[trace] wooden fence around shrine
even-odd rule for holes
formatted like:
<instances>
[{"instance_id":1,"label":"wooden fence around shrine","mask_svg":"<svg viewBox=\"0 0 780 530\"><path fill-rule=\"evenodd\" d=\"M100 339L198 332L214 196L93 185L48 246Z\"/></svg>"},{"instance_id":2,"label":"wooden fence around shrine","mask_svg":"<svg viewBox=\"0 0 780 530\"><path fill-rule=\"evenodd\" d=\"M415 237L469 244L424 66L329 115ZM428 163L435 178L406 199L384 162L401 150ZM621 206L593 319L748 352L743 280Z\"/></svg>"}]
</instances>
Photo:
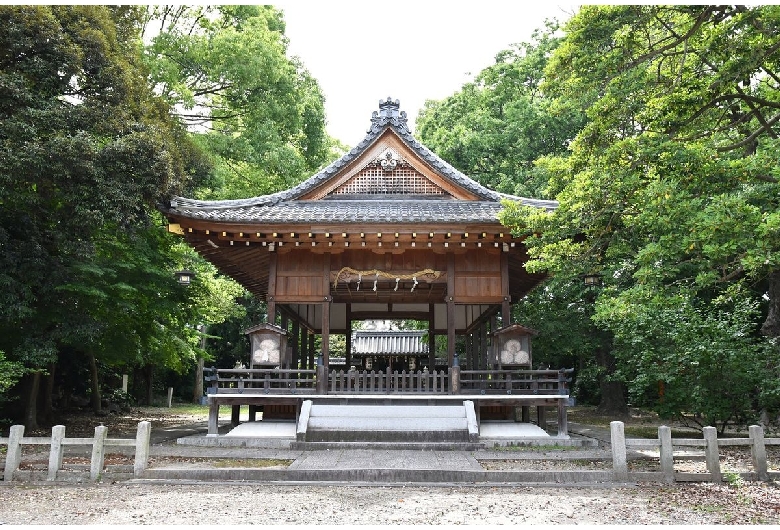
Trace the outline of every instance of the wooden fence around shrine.
<instances>
[{"instance_id":1,"label":"wooden fence around shrine","mask_svg":"<svg viewBox=\"0 0 780 530\"><path fill-rule=\"evenodd\" d=\"M559 370L462 370L460 374L461 392L472 394L537 395L567 395L573 369L563 369Z\"/></svg>"},{"instance_id":2,"label":"wooden fence around shrine","mask_svg":"<svg viewBox=\"0 0 780 530\"><path fill-rule=\"evenodd\" d=\"M461 370L459 366L444 370L393 371L389 368L384 371L334 370L327 371L321 366L316 370L265 368L243 369L226 369L208 368L204 369L207 393L290 395L305 394L369 394L378 393L465 394L514 395L523 396L568 396L568 384L571 380L572 369L552 370Z\"/></svg>"},{"instance_id":3,"label":"wooden fence around shrine","mask_svg":"<svg viewBox=\"0 0 780 530\"><path fill-rule=\"evenodd\" d=\"M429 393L446 394L450 392L449 382L450 374L446 371L403 371L399 372L388 369L384 371L368 371L344 370L330 371L328 393L345 394L390 393Z\"/></svg>"},{"instance_id":4,"label":"wooden fence around shrine","mask_svg":"<svg viewBox=\"0 0 780 530\"><path fill-rule=\"evenodd\" d=\"M228 369L204 368L204 377L208 394L216 394L220 393L290 395L301 394L316 394L316 370L266 368L262 369Z\"/></svg>"}]
</instances>

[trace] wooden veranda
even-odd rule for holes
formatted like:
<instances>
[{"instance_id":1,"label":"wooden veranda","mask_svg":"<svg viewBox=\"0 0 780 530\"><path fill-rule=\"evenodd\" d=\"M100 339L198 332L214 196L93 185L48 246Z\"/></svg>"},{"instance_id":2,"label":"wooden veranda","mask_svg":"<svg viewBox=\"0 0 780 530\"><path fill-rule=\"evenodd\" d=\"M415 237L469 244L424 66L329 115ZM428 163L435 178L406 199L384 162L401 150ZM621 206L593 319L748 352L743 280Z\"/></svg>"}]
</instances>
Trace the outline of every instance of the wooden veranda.
<instances>
[{"instance_id":1,"label":"wooden veranda","mask_svg":"<svg viewBox=\"0 0 780 530\"><path fill-rule=\"evenodd\" d=\"M557 203L501 194L487 189L452 167L412 137L398 102L387 98L372 115L369 133L353 150L294 188L270 195L240 200L200 201L177 197L164 209L172 231L180 234L203 256L267 303L267 323L279 328L281 339L269 338L280 351L261 354L254 344L247 370L219 370L212 374L211 405L296 405L304 395L358 399L362 396L421 397L427 399L475 399L484 416L493 407L556 406L559 411L559 430L565 433L566 371L531 370L530 342L516 351L525 355L502 357L503 331L514 332L509 308L544 278L524 270L527 255L522 238L515 237L497 219L502 199L551 210ZM412 370L370 370L353 364L351 345L354 321L377 320L416 320L427 323L428 344L436 344L436 336L446 337L446 353L437 361L435 348ZM329 335L342 333L346 339L346 358L338 367L331 357Z\"/></svg>"}]
</instances>

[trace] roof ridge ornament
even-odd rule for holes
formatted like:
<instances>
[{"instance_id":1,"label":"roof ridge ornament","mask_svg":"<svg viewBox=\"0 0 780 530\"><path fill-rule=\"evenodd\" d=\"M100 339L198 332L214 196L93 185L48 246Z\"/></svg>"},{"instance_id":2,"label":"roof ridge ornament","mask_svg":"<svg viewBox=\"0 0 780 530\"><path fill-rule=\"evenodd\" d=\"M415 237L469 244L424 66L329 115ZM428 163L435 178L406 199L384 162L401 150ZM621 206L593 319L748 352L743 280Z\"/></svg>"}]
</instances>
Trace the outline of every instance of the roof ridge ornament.
<instances>
[{"instance_id":1,"label":"roof ridge ornament","mask_svg":"<svg viewBox=\"0 0 780 530\"><path fill-rule=\"evenodd\" d=\"M379 100L379 112L375 111L372 114L371 121L373 125L392 120L396 120L398 125L402 125L405 127L407 124L407 115L405 111L399 111L400 107L400 102L398 99L394 100L388 96L387 100Z\"/></svg>"}]
</instances>

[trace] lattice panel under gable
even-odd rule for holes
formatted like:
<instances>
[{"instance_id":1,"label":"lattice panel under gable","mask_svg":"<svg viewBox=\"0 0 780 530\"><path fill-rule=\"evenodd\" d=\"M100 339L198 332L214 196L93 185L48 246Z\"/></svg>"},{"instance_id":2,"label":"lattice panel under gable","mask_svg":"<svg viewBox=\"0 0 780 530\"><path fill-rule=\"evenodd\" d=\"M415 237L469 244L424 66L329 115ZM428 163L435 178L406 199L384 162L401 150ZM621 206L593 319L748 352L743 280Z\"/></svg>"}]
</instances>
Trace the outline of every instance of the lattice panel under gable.
<instances>
[{"instance_id":1,"label":"lattice panel under gable","mask_svg":"<svg viewBox=\"0 0 780 530\"><path fill-rule=\"evenodd\" d=\"M376 162L365 167L357 174L332 192L331 195L413 195L444 196L446 192L412 167L406 164L399 164L389 172Z\"/></svg>"}]
</instances>

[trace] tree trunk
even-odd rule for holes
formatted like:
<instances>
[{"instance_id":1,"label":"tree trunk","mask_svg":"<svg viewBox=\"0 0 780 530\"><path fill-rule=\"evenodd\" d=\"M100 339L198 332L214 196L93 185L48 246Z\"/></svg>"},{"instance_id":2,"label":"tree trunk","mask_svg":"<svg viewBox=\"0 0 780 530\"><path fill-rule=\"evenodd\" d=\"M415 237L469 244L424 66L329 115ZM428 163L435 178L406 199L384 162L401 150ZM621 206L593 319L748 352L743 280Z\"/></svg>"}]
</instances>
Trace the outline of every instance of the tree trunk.
<instances>
[{"instance_id":1,"label":"tree trunk","mask_svg":"<svg viewBox=\"0 0 780 530\"><path fill-rule=\"evenodd\" d=\"M146 394L145 399L145 404L148 406L152 406L153 402L153 367L150 363L143 368Z\"/></svg>"},{"instance_id":2,"label":"tree trunk","mask_svg":"<svg viewBox=\"0 0 780 530\"><path fill-rule=\"evenodd\" d=\"M90 373L91 395L91 403L94 414L99 415L101 412L101 398L100 387L98 377L98 370L96 360L94 354L90 353L88 355Z\"/></svg>"},{"instance_id":3,"label":"tree trunk","mask_svg":"<svg viewBox=\"0 0 780 530\"><path fill-rule=\"evenodd\" d=\"M204 388L203 384L204 380L204 358L199 356L197 360L193 398L193 403L200 404L200 402L204 392Z\"/></svg>"},{"instance_id":4,"label":"tree trunk","mask_svg":"<svg viewBox=\"0 0 780 530\"><path fill-rule=\"evenodd\" d=\"M774 271L769 276L768 280L769 284L768 288L769 306L767 316L761 328L761 333L766 336L772 338L780 337L780 271Z\"/></svg>"},{"instance_id":5,"label":"tree trunk","mask_svg":"<svg viewBox=\"0 0 780 530\"><path fill-rule=\"evenodd\" d=\"M27 381L25 405L24 423L26 431L34 430L38 428L37 417L37 404L40 385L40 372L36 371L26 377Z\"/></svg>"},{"instance_id":6,"label":"tree trunk","mask_svg":"<svg viewBox=\"0 0 780 530\"><path fill-rule=\"evenodd\" d=\"M50 363L44 386L43 385L42 400L39 413L46 423L51 423L53 420L53 396L57 363Z\"/></svg>"},{"instance_id":7,"label":"tree trunk","mask_svg":"<svg viewBox=\"0 0 780 530\"><path fill-rule=\"evenodd\" d=\"M608 349L600 349L597 354L597 361L600 366L605 369L604 374L601 376L599 384L601 393L601 401L596 410L601 414L615 416L624 416L628 414L628 408L625 397L626 389L624 382L610 380L610 376L614 375L616 360Z\"/></svg>"},{"instance_id":8,"label":"tree trunk","mask_svg":"<svg viewBox=\"0 0 780 530\"><path fill-rule=\"evenodd\" d=\"M199 404L204 392L203 381L204 359L200 354L197 358L196 372L195 376L193 396L193 403ZM205 350L206 346L206 338L207 326L203 324L200 328L201 336L201 348Z\"/></svg>"}]
</instances>

